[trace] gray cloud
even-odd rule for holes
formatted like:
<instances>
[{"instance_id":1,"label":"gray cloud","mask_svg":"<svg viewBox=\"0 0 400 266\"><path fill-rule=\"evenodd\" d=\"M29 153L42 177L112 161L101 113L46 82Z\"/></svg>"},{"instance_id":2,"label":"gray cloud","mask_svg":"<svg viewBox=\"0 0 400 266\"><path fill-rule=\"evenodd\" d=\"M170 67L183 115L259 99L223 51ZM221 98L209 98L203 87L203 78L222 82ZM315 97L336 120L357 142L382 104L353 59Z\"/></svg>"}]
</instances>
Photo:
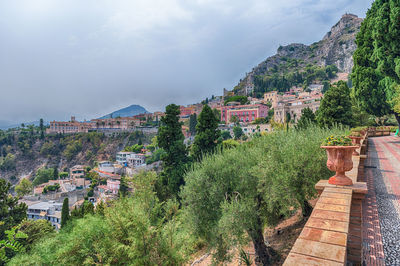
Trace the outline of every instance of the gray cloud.
<instances>
[{"instance_id":1,"label":"gray cloud","mask_svg":"<svg viewBox=\"0 0 400 266\"><path fill-rule=\"evenodd\" d=\"M221 94L222 88L232 88L247 71L270 55L274 54L278 46L294 42L311 43L319 40L346 11L363 17L372 0L283 0L279 1L265 0L185 0L96 0L83 1L73 0L17 0L0 2L0 120L29 121L42 117L48 120L57 119L64 120L75 114L79 119L96 117L131 104L139 104L152 111L161 110L170 103L186 104L199 101L212 94Z\"/></svg>"}]
</instances>

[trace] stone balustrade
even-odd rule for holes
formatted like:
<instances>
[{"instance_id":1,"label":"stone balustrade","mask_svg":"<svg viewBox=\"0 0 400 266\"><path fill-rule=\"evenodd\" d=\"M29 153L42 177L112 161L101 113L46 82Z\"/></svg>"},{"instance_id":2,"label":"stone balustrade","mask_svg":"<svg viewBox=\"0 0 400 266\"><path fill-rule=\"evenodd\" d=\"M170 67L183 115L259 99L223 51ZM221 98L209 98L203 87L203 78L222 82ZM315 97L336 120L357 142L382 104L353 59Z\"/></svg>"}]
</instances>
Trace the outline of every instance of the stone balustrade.
<instances>
[{"instance_id":1,"label":"stone balustrade","mask_svg":"<svg viewBox=\"0 0 400 266\"><path fill-rule=\"evenodd\" d=\"M361 264L362 250L362 201L367 193L367 187L364 176L364 161L366 158L366 153L368 137L366 135L361 141L361 145L359 149L360 156L353 156L353 169L345 174L353 180L353 186L340 186L328 184L328 180L321 180L314 186L319 193L319 197L313 211L285 261L283 265L341 265L352 264L357 265Z\"/></svg>"}]
</instances>

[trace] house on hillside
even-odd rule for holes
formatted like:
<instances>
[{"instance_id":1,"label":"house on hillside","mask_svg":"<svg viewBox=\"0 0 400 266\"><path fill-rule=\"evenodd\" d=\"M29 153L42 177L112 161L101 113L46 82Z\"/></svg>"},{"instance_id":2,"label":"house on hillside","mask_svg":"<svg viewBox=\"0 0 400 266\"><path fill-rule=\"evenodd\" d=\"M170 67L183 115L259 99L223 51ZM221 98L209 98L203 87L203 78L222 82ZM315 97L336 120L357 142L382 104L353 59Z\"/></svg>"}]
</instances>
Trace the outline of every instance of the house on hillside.
<instances>
[{"instance_id":1,"label":"house on hillside","mask_svg":"<svg viewBox=\"0 0 400 266\"><path fill-rule=\"evenodd\" d=\"M28 207L27 214L28 219L36 220L40 220L40 219L49 221L57 230L60 229L61 219L61 217L62 203L57 203L53 201L48 201L50 202L40 202L32 205Z\"/></svg>"}]
</instances>

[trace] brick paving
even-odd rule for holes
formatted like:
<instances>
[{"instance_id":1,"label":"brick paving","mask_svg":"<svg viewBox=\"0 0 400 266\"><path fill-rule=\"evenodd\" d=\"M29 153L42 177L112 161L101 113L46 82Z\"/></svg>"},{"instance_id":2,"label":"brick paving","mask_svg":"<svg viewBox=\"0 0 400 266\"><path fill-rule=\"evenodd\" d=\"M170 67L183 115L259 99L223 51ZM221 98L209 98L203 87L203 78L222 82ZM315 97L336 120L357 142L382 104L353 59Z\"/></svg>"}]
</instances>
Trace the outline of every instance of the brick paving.
<instances>
[{"instance_id":1,"label":"brick paving","mask_svg":"<svg viewBox=\"0 0 400 266\"><path fill-rule=\"evenodd\" d=\"M363 260L365 265L400 265L400 138L392 136L369 138L368 157L366 163L365 174L368 186L368 193L363 204Z\"/></svg>"}]
</instances>

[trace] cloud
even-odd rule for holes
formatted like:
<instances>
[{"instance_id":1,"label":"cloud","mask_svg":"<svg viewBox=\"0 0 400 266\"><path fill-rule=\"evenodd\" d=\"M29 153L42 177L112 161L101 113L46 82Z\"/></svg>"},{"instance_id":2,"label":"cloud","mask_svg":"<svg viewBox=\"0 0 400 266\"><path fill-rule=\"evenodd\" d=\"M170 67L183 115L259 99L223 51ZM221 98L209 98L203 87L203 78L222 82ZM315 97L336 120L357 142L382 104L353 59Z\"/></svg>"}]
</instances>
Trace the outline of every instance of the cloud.
<instances>
[{"instance_id":1,"label":"cloud","mask_svg":"<svg viewBox=\"0 0 400 266\"><path fill-rule=\"evenodd\" d=\"M187 104L199 101L213 94L220 94L223 88L232 88L244 74L267 57L274 54L278 46L294 42L310 43L320 40L346 11L363 16L372 2L363 0L300 0L296 1L288 0L273 1L269 0L92 0L83 1L73 0L21 0L0 2L0 58L0 72L3 76L0 80L0 120L12 120L17 122L35 120L41 117L48 119L68 119L72 114L81 119L89 119L131 104L140 104L151 111L162 110L169 103Z\"/></svg>"}]
</instances>

